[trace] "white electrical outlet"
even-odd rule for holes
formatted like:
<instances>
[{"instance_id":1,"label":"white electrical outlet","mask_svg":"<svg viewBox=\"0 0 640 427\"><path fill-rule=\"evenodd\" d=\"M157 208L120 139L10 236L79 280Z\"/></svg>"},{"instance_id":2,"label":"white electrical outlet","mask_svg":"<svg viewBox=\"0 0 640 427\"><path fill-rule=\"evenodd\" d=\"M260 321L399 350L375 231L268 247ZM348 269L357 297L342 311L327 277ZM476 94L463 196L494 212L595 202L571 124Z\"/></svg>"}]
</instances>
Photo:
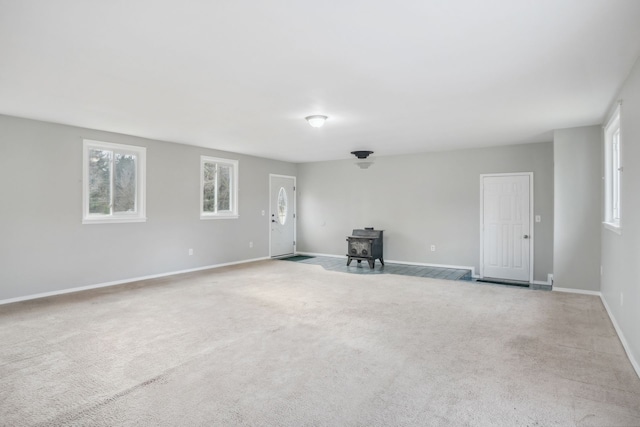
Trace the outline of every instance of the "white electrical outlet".
<instances>
[{"instance_id":1,"label":"white electrical outlet","mask_svg":"<svg viewBox=\"0 0 640 427\"><path fill-rule=\"evenodd\" d=\"M249 247L252 248L253 248L253 241L250 241L249 243Z\"/></svg>"},{"instance_id":2,"label":"white electrical outlet","mask_svg":"<svg viewBox=\"0 0 640 427\"><path fill-rule=\"evenodd\" d=\"M435 245L431 245L430 248L430 250L434 252L435 250L436 252L436 247Z\"/></svg>"},{"instance_id":3,"label":"white electrical outlet","mask_svg":"<svg viewBox=\"0 0 640 427\"><path fill-rule=\"evenodd\" d=\"M541 221L541 217L540 215L536 215L535 217L535 221L536 223L540 223Z\"/></svg>"},{"instance_id":4,"label":"white electrical outlet","mask_svg":"<svg viewBox=\"0 0 640 427\"><path fill-rule=\"evenodd\" d=\"M194 252L192 248L191 247L188 251L188 255L191 256L192 256Z\"/></svg>"},{"instance_id":5,"label":"white electrical outlet","mask_svg":"<svg viewBox=\"0 0 640 427\"><path fill-rule=\"evenodd\" d=\"M261 213L262 216L265 216L265 210L262 210Z\"/></svg>"}]
</instances>

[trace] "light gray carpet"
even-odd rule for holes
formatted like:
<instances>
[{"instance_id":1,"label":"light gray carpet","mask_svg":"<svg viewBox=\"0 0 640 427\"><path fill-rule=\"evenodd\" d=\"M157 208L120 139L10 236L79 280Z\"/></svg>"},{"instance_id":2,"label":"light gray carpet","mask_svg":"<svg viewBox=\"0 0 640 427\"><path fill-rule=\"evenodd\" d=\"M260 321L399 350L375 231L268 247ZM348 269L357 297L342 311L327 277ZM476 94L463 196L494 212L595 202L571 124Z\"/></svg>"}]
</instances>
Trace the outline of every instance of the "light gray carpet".
<instances>
[{"instance_id":1,"label":"light gray carpet","mask_svg":"<svg viewBox=\"0 0 640 427\"><path fill-rule=\"evenodd\" d=\"M40 425L179 425L190 426L229 425L336 426L417 425L591 426L640 425L640 382L629 362L602 305L597 297L393 275L351 275L293 262L267 261L251 264L0 306L0 424L7 426Z\"/></svg>"}]
</instances>

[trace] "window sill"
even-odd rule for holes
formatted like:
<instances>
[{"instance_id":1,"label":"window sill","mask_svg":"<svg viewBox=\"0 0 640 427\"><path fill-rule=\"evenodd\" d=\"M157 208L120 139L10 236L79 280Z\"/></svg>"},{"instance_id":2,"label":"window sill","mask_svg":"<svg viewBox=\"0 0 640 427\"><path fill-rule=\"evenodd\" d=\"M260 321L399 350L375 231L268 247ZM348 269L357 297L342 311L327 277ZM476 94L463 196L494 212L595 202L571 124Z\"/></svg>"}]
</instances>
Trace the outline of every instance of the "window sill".
<instances>
[{"instance_id":1,"label":"window sill","mask_svg":"<svg viewBox=\"0 0 640 427\"><path fill-rule=\"evenodd\" d=\"M622 230L619 224L616 224L607 222L603 222L603 224L604 228L609 230L619 235L623 234L622 233Z\"/></svg>"},{"instance_id":2,"label":"window sill","mask_svg":"<svg viewBox=\"0 0 640 427\"><path fill-rule=\"evenodd\" d=\"M235 219L239 218L239 215L235 214L223 215L202 215L201 213L200 218L202 220L209 220L214 219L212 220L219 219Z\"/></svg>"},{"instance_id":3,"label":"window sill","mask_svg":"<svg viewBox=\"0 0 640 427\"><path fill-rule=\"evenodd\" d=\"M83 218L82 224L98 224L119 223L135 223L146 222L147 218L145 217L126 218L119 217L121 218Z\"/></svg>"}]
</instances>

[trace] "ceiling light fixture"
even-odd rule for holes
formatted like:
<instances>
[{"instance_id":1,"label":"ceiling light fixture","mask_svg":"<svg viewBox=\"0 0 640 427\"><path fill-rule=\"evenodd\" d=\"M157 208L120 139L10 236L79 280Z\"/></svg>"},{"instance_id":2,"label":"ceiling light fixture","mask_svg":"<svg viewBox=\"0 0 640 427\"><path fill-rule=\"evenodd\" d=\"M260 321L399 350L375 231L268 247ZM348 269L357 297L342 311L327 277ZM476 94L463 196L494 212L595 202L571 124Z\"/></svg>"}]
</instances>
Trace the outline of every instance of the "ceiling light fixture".
<instances>
[{"instance_id":1,"label":"ceiling light fixture","mask_svg":"<svg viewBox=\"0 0 640 427\"><path fill-rule=\"evenodd\" d=\"M311 115L311 116L304 117L312 127L318 128L323 126L328 117L323 115Z\"/></svg>"},{"instance_id":2,"label":"ceiling light fixture","mask_svg":"<svg viewBox=\"0 0 640 427\"><path fill-rule=\"evenodd\" d=\"M358 167L362 169L366 169L370 167L374 162L373 159L366 160L369 156L369 155L373 154L373 151L363 150L359 150L358 151L354 151L350 152L358 159L355 162Z\"/></svg>"},{"instance_id":3,"label":"ceiling light fixture","mask_svg":"<svg viewBox=\"0 0 640 427\"><path fill-rule=\"evenodd\" d=\"M363 150L359 151L353 151L350 153L354 155L359 159L365 159L371 154L373 154L373 151L366 151Z\"/></svg>"}]
</instances>

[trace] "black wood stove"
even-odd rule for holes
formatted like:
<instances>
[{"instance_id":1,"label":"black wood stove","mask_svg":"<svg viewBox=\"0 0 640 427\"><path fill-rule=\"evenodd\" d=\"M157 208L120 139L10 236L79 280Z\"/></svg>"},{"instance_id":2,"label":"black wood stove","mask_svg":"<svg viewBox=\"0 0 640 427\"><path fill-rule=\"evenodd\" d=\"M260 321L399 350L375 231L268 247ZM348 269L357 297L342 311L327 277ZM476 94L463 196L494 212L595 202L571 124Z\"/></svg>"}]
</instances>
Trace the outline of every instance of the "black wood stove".
<instances>
[{"instance_id":1,"label":"black wood stove","mask_svg":"<svg viewBox=\"0 0 640 427\"><path fill-rule=\"evenodd\" d=\"M375 266L375 260L378 259L384 267L383 252L383 230L375 230L372 228L366 228L364 229L354 229L351 236L347 237L348 246L347 255L348 259L347 266L351 264L352 259L356 259L360 264L363 259L367 261L372 270Z\"/></svg>"}]
</instances>

